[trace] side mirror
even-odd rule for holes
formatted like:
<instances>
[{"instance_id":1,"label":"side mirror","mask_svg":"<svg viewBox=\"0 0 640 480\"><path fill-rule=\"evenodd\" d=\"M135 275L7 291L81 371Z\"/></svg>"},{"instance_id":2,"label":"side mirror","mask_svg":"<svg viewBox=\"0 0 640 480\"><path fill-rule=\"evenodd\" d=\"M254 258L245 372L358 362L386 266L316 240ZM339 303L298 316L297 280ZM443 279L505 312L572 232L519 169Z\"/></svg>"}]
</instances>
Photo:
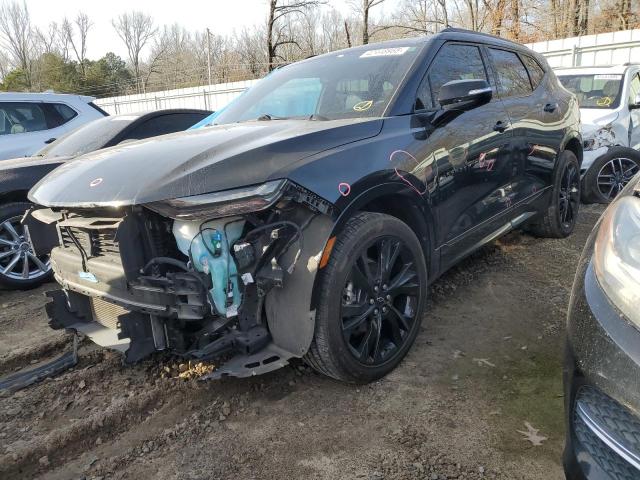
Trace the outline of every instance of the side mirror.
<instances>
[{"instance_id":1,"label":"side mirror","mask_svg":"<svg viewBox=\"0 0 640 480\"><path fill-rule=\"evenodd\" d=\"M489 102L492 97L492 87L484 80L471 79L467 80L456 80L445 83L440 89L438 97L438 101L444 110L451 110L464 111L472 109Z\"/></svg>"},{"instance_id":2,"label":"side mirror","mask_svg":"<svg viewBox=\"0 0 640 480\"><path fill-rule=\"evenodd\" d=\"M630 104L629 107L630 110L636 109L640 109L640 94L637 94L635 98L633 103Z\"/></svg>"}]
</instances>

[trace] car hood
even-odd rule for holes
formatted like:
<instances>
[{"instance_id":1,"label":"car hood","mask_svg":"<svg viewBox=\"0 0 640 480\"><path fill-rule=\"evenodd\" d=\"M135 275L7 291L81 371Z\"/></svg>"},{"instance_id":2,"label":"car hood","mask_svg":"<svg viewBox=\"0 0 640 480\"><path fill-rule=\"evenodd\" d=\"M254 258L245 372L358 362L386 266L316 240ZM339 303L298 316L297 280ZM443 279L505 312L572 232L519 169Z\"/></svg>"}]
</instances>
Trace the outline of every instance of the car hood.
<instances>
[{"instance_id":1,"label":"car hood","mask_svg":"<svg viewBox=\"0 0 640 480\"><path fill-rule=\"evenodd\" d=\"M0 161L0 172L20 168L24 168L52 164L63 163L73 158L70 156L48 157L35 156L33 157L23 157L7 160Z\"/></svg>"},{"instance_id":2,"label":"car hood","mask_svg":"<svg viewBox=\"0 0 640 480\"><path fill-rule=\"evenodd\" d=\"M30 191L29 198L40 205L66 207L95 207L132 205L219 191L264 182L271 179L284 178L298 161L322 151L374 136L380 132L383 123L382 119L350 119L327 121L289 120L255 121L208 127L203 129L177 133L121 145L86 154L58 168L45 177Z\"/></svg>"}]
</instances>

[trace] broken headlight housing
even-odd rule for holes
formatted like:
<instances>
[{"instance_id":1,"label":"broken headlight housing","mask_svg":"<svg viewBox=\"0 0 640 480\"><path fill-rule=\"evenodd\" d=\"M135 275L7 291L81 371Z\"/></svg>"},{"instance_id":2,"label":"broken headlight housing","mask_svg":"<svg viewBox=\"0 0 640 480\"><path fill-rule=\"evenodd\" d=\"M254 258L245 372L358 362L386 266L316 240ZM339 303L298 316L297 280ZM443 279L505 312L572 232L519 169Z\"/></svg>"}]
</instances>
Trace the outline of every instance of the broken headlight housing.
<instances>
[{"instance_id":1,"label":"broken headlight housing","mask_svg":"<svg viewBox=\"0 0 640 480\"><path fill-rule=\"evenodd\" d=\"M583 132L583 148L587 151L596 150L602 147L614 146L616 143L616 136L614 130L614 123L617 121L618 113L614 113L613 115L608 115L596 121L595 124L598 128L588 133Z\"/></svg>"},{"instance_id":2,"label":"broken headlight housing","mask_svg":"<svg viewBox=\"0 0 640 480\"><path fill-rule=\"evenodd\" d=\"M286 184L286 180L280 179L261 184L216 192L161 201L145 204L148 208L163 216L180 220L201 220L231 216L260 211L269 208L279 200Z\"/></svg>"},{"instance_id":3,"label":"broken headlight housing","mask_svg":"<svg viewBox=\"0 0 640 480\"><path fill-rule=\"evenodd\" d=\"M640 328L640 311L638 307L640 303L640 198L630 195L621 198L611 205L604 214L597 234L593 259L595 273L600 285L610 300L631 322Z\"/></svg>"}]
</instances>

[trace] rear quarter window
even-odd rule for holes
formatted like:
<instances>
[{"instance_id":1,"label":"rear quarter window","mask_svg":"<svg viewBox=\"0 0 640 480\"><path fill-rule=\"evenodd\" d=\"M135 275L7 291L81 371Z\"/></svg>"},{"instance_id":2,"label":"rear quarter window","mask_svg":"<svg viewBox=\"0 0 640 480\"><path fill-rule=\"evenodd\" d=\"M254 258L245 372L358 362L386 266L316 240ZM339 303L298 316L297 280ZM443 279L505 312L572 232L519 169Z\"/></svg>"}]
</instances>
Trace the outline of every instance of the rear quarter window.
<instances>
[{"instance_id":1,"label":"rear quarter window","mask_svg":"<svg viewBox=\"0 0 640 480\"><path fill-rule=\"evenodd\" d=\"M535 59L527 55L522 55L522 59L528 72L532 87L535 90L541 82L545 74L545 72Z\"/></svg>"},{"instance_id":2,"label":"rear quarter window","mask_svg":"<svg viewBox=\"0 0 640 480\"><path fill-rule=\"evenodd\" d=\"M490 56L498 77L499 91L502 97L526 96L532 92L532 88L528 73L519 57L515 52L494 48L489 48Z\"/></svg>"},{"instance_id":3,"label":"rear quarter window","mask_svg":"<svg viewBox=\"0 0 640 480\"><path fill-rule=\"evenodd\" d=\"M44 107L48 128L55 128L65 124L77 116L78 114L73 108L61 103L45 103Z\"/></svg>"}]
</instances>

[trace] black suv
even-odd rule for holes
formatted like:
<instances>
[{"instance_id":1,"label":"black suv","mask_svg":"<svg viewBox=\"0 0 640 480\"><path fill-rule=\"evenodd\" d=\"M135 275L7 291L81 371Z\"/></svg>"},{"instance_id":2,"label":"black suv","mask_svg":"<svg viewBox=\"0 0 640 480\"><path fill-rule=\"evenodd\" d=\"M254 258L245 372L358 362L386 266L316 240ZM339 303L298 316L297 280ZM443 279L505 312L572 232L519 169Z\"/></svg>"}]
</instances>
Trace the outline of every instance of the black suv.
<instances>
[{"instance_id":1,"label":"black suv","mask_svg":"<svg viewBox=\"0 0 640 480\"><path fill-rule=\"evenodd\" d=\"M212 375L250 376L278 368L294 357L302 357L320 372L344 381L369 382L386 374L400 362L413 343L422 320L428 284L463 257L513 228L525 227L540 236L564 237L572 233L578 212L580 163L582 155L578 108L574 97L562 87L542 57L520 45L487 35L449 29L435 36L362 46L319 56L277 69L228 106L210 127L130 144L86 156L51 173L29 193L33 202L50 208L34 212L34 217L55 226L50 236L61 240L50 256L55 275L64 290L51 292L48 310L53 328L67 327L89 334L96 342L123 350L128 361L135 361L159 349L199 360L221 356L229 360Z\"/></svg>"}]
</instances>

